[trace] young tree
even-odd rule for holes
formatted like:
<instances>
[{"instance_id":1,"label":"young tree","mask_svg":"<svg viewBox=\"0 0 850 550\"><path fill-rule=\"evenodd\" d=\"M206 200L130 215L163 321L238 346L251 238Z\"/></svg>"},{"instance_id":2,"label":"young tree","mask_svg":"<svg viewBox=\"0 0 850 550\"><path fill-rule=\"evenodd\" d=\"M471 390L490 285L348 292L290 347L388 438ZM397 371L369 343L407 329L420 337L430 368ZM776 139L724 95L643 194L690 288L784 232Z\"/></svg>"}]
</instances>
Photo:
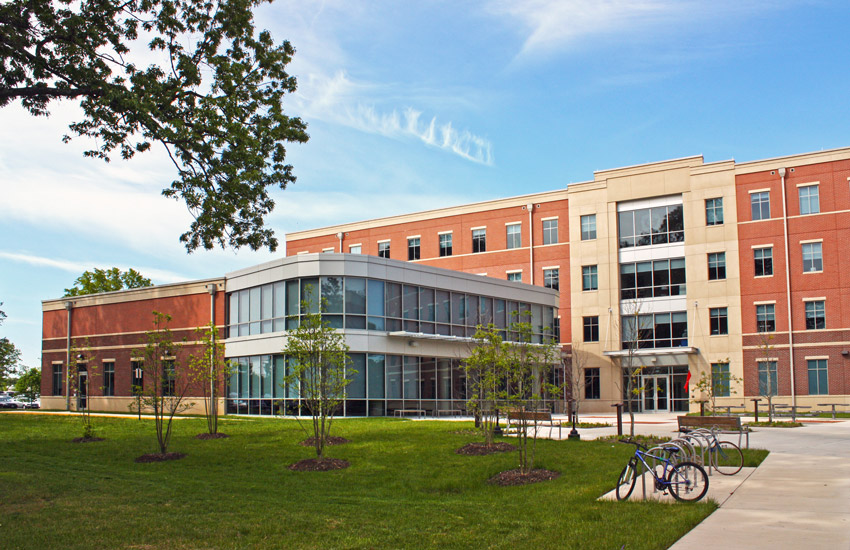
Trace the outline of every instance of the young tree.
<instances>
[{"instance_id":1,"label":"young tree","mask_svg":"<svg viewBox=\"0 0 850 550\"><path fill-rule=\"evenodd\" d=\"M720 396L733 395L737 394L737 390L732 385L740 383L741 379L729 373L710 373L702 370L699 379L694 386L692 402L698 402L698 398L705 398L709 404L711 414L715 414L716 408L716 398ZM724 362L728 365L728 359Z\"/></svg>"},{"instance_id":2,"label":"young tree","mask_svg":"<svg viewBox=\"0 0 850 550\"><path fill-rule=\"evenodd\" d=\"M96 440L96 438L91 411L88 401L91 394L91 377L98 371L98 354L92 350L88 338L72 342L70 353L71 360L75 368L67 367L67 384L69 395L77 395L76 409L82 422L83 428L82 440Z\"/></svg>"},{"instance_id":3,"label":"young tree","mask_svg":"<svg viewBox=\"0 0 850 550\"><path fill-rule=\"evenodd\" d=\"M275 208L266 188L283 187L295 181L291 165L285 164L285 142L307 142L306 123L283 114L283 96L296 90L296 80L285 71L295 51L287 40L277 46L268 31L255 32L253 10L263 0L191 2L175 2L170 0L82 1L8 0L0 5L0 107L18 99L32 115L46 116L50 102L63 98L80 100L84 118L69 127L74 134L96 139L97 147L84 155L107 160L117 148L126 160L158 143L163 147L180 175L162 194L183 200L195 219L180 239L190 252L200 247L226 246L275 249L278 243L272 230L264 226L265 217ZM148 66L151 59L162 61Z\"/></svg>"},{"instance_id":4,"label":"young tree","mask_svg":"<svg viewBox=\"0 0 850 550\"><path fill-rule=\"evenodd\" d=\"M41 379L41 373L40 369L34 368L30 368L24 372L16 382L14 388L16 392L25 396L31 400L35 399L40 395Z\"/></svg>"},{"instance_id":5,"label":"young tree","mask_svg":"<svg viewBox=\"0 0 850 550\"><path fill-rule=\"evenodd\" d=\"M519 320L511 324L510 330L514 335L511 341L506 343L506 388L505 399L514 413L535 413L543 406L545 396L559 395L559 389L550 383L550 372L558 360L557 343L552 339L548 339L542 343L534 343L535 337L532 324L527 321ZM518 424L519 468L522 474L528 474L534 467L538 429L538 419L536 414L518 414Z\"/></svg>"},{"instance_id":6,"label":"young tree","mask_svg":"<svg viewBox=\"0 0 850 550\"><path fill-rule=\"evenodd\" d=\"M158 446L160 455L167 455L171 437L174 416L190 408L193 404L184 400L191 384L188 374L179 371L178 358L182 345L173 341L173 335L168 325L172 319L170 315L154 311L153 329L145 333L146 343L144 350L133 352L136 357L144 357L140 364L144 375L144 384L139 393L139 407L153 411Z\"/></svg>"},{"instance_id":7,"label":"young tree","mask_svg":"<svg viewBox=\"0 0 850 550\"><path fill-rule=\"evenodd\" d=\"M574 423L578 423L578 414L580 407L582 395L582 387L584 384L584 370L587 365L589 360L588 353L582 349L579 345L574 343L569 356L563 354L561 361L563 379L561 383L560 392L563 397L564 403L564 410L570 413L571 419ZM569 437L577 437L577 432L575 435L571 432Z\"/></svg>"},{"instance_id":8,"label":"young tree","mask_svg":"<svg viewBox=\"0 0 850 550\"><path fill-rule=\"evenodd\" d=\"M621 314L621 330L622 344L626 354L621 358L622 380L622 387L630 420L630 438L635 436L635 404L640 398L641 394L645 389L642 385L642 374L645 369L642 359L637 353L643 334L647 329L641 327L640 304L635 301L629 304L626 312Z\"/></svg>"},{"instance_id":9,"label":"young tree","mask_svg":"<svg viewBox=\"0 0 850 550\"><path fill-rule=\"evenodd\" d=\"M307 407L312 417L313 441L318 459L323 457L335 414L341 406L346 386L351 382L351 376L357 372L348 367L350 360L348 354L349 348L342 333L331 327L329 322L322 319L321 313L315 312L310 301L303 301L301 305L302 313L300 325L288 332L286 345L283 351L288 361L288 371L285 381L286 385L300 387L301 400ZM326 310L323 299L321 309Z\"/></svg>"},{"instance_id":10,"label":"young tree","mask_svg":"<svg viewBox=\"0 0 850 550\"><path fill-rule=\"evenodd\" d=\"M776 367L776 360L772 357L774 350L774 346L772 343L775 335L759 332L759 351L762 359L756 363L756 370L758 378L758 394L767 401L768 408L769 422L774 422L772 399L778 394L778 381Z\"/></svg>"},{"instance_id":11,"label":"young tree","mask_svg":"<svg viewBox=\"0 0 850 550\"><path fill-rule=\"evenodd\" d=\"M122 272L116 267L107 270L96 268L92 271L86 271L75 280L74 286L65 289L65 297L86 295L104 292L118 291L124 289L142 288L153 286L151 280L142 276L139 272L131 268Z\"/></svg>"},{"instance_id":12,"label":"young tree","mask_svg":"<svg viewBox=\"0 0 850 550\"><path fill-rule=\"evenodd\" d=\"M494 430L498 422L497 410L499 397L504 395L506 372L505 366L506 352L505 345L496 326L491 323L486 327L478 326L473 339L474 344L470 354L463 362L463 366L466 372L470 397L468 407L480 421L479 426L485 439L485 443L488 447L493 445Z\"/></svg>"},{"instance_id":13,"label":"young tree","mask_svg":"<svg viewBox=\"0 0 850 550\"><path fill-rule=\"evenodd\" d=\"M189 372L192 380L203 388L205 413L209 435L218 434L218 409L216 389L222 386L233 370L230 362L225 359L225 347L223 342L217 339L218 329L211 323L206 326L197 328L196 333L202 347L200 353L191 355L189 361Z\"/></svg>"}]
</instances>

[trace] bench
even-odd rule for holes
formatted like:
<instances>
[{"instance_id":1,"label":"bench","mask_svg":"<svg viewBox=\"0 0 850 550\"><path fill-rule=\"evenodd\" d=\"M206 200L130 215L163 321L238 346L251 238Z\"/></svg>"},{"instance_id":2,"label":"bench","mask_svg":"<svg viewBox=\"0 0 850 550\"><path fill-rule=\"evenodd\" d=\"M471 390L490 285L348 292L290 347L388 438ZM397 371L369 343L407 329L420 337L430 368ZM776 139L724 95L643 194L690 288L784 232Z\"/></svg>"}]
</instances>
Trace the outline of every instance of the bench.
<instances>
[{"instance_id":1,"label":"bench","mask_svg":"<svg viewBox=\"0 0 850 550\"><path fill-rule=\"evenodd\" d=\"M426 410L422 409L395 409L394 412L394 416L400 417L409 414L415 414L422 418L426 416Z\"/></svg>"},{"instance_id":2,"label":"bench","mask_svg":"<svg viewBox=\"0 0 850 550\"><path fill-rule=\"evenodd\" d=\"M689 430L701 428L713 429L717 430L719 434L737 434L739 438L738 445L740 448L743 435L746 435L746 448L749 448L749 434L752 430L747 427L742 425L740 417L722 416L677 416L679 433L685 433Z\"/></svg>"},{"instance_id":3,"label":"bench","mask_svg":"<svg viewBox=\"0 0 850 550\"><path fill-rule=\"evenodd\" d=\"M530 424L534 426L548 426L550 429L550 436L551 438L552 428L557 427L559 431L559 440L561 437L561 422L554 420L550 412L532 411L510 411L507 416L508 424L508 430L510 430L513 422L516 428L519 428L518 424L525 423L526 425Z\"/></svg>"},{"instance_id":4,"label":"bench","mask_svg":"<svg viewBox=\"0 0 850 550\"><path fill-rule=\"evenodd\" d=\"M437 416L460 416L463 414L463 410L459 409L439 409L435 411Z\"/></svg>"},{"instance_id":5,"label":"bench","mask_svg":"<svg viewBox=\"0 0 850 550\"><path fill-rule=\"evenodd\" d=\"M817 405L820 407L831 407L832 419L836 419L836 406L844 407L848 406L847 404L835 403L821 403ZM829 411L822 411L827 413L831 411ZM815 412L820 412L818 411L812 411Z\"/></svg>"}]
</instances>

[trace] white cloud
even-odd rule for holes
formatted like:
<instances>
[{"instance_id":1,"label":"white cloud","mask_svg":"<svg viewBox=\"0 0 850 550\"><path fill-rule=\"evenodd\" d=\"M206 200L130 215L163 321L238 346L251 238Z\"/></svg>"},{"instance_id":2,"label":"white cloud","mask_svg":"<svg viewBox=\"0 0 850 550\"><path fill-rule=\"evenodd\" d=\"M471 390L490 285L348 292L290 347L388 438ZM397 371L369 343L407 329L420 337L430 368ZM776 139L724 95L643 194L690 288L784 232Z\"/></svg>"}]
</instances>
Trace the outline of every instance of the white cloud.
<instances>
[{"instance_id":1,"label":"white cloud","mask_svg":"<svg viewBox=\"0 0 850 550\"><path fill-rule=\"evenodd\" d=\"M523 28L524 42L514 61L564 50L597 40L633 40L660 30L667 32L681 30L682 26L695 24L706 25L718 19L743 17L766 10L780 9L789 5L787 1L769 2L762 0L717 0L713 2L703 2L695 0L528 0L521 2L510 0L495 0L487 5L487 11Z\"/></svg>"},{"instance_id":2,"label":"white cloud","mask_svg":"<svg viewBox=\"0 0 850 550\"><path fill-rule=\"evenodd\" d=\"M29 254L0 251L0 258L30 265L60 270L79 275L88 270L92 270L96 267L103 269L108 269L112 267L117 267L123 271L132 268L137 270L144 276L149 277L153 282L166 283L178 282L187 280L186 276L169 271L150 267L138 266L116 265L101 261L75 261L43 257Z\"/></svg>"},{"instance_id":3,"label":"white cloud","mask_svg":"<svg viewBox=\"0 0 850 550\"><path fill-rule=\"evenodd\" d=\"M415 138L429 146L453 153L467 160L489 166L493 164L493 146L489 140L466 130L457 131L451 122L440 122L435 115L423 121L421 111L409 106L400 109L394 108L383 110L367 103L363 97L370 96L378 98L384 91L377 85L354 81L341 69L330 78L313 72L300 82L302 90L299 95L299 112L308 119L316 119L343 125L363 132L372 133L395 139Z\"/></svg>"}]
</instances>

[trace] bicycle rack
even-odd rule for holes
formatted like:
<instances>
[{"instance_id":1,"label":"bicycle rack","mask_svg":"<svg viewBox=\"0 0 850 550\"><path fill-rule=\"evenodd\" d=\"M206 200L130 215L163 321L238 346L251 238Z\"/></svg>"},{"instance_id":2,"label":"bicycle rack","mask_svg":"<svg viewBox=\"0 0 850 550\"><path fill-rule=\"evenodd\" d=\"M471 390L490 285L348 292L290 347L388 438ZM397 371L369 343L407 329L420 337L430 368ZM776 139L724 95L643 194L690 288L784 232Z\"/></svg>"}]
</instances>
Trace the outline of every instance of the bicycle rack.
<instances>
[{"instance_id":1,"label":"bicycle rack","mask_svg":"<svg viewBox=\"0 0 850 550\"><path fill-rule=\"evenodd\" d=\"M711 457L710 450L716 438L712 432L704 428L700 428L689 432L683 436L683 439L694 442L699 448L699 459L698 463L705 468L709 476L711 476L711 464L709 463L706 469L706 455L708 455L708 459L710 463Z\"/></svg>"}]
</instances>

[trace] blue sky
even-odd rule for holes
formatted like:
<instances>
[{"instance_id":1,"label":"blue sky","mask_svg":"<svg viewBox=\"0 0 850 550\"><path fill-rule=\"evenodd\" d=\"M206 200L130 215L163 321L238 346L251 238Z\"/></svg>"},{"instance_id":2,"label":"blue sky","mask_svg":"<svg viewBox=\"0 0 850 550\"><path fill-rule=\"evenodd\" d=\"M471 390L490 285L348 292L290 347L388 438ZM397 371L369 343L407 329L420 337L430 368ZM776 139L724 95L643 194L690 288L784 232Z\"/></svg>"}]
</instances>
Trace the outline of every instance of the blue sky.
<instances>
[{"instance_id":1,"label":"blue sky","mask_svg":"<svg viewBox=\"0 0 850 550\"><path fill-rule=\"evenodd\" d=\"M708 162L735 158L738 162L850 145L850 45L850 3L821 1L516 0L403 2L375 0L305 1L293 0L260 7L257 27L270 29L277 40L289 39L298 50L289 71L299 79L299 92L287 98L286 111L309 122L310 142L287 149L299 181L284 191L273 191L278 206L268 221L282 240L288 231L559 188L592 178L594 171L703 153ZM190 222L184 206L159 194L175 176L161 150L110 164L83 158L84 141L60 142L69 123L79 118L74 102L57 103L50 118L33 119L16 106L0 109L0 299L9 318L0 330L23 350L25 364L39 365L42 299L58 298L80 273L94 267L134 267L158 283L205 278L281 256L284 252L215 251L186 254L177 238Z\"/></svg>"}]
</instances>

